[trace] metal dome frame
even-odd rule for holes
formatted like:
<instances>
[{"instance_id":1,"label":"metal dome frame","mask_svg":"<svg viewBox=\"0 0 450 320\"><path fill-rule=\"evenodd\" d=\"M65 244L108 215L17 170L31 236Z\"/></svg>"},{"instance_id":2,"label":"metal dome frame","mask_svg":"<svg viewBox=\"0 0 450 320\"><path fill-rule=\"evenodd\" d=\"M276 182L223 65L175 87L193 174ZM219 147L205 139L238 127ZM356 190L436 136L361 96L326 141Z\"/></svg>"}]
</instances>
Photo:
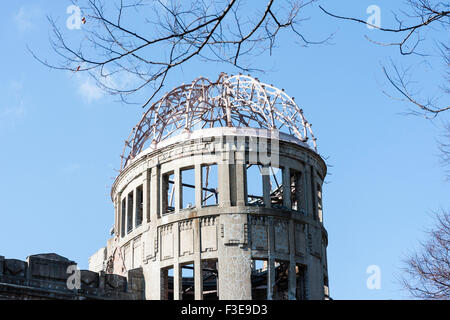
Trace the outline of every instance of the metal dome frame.
<instances>
[{"instance_id":1,"label":"metal dome frame","mask_svg":"<svg viewBox=\"0 0 450 320\"><path fill-rule=\"evenodd\" d=\"M246 127L283 130L308 144L313 150L317 152L316 140L311 129L311 124L305 119L302 109L298 107L293 98L289 97L284 91L273 86L262 83L256 78L241 74L229 76L225 73L221 73L217 81L212 83L208 78L201 77L196 79L190 84L184 84L171 90L151 106L143 115L138 124L134 127L125 143L121 163L121 169L125 168L128 162L139 154L148 142L155 145L164 140L186 131L191 132L198 129L218 127Z\"/></svg>"}]
</instances>

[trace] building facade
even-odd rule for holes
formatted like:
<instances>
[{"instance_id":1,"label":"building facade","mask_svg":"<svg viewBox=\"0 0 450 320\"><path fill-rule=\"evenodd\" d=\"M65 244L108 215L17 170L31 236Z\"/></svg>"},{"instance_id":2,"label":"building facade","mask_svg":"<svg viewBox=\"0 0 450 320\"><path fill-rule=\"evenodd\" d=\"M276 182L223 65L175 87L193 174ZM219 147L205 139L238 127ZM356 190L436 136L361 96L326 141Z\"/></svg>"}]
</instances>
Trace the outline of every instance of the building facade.
<instances>
[{"instance_id":1,"label":"building facade","mask_svg":"<svg viewBox=\"0 0 450 320\"><path fill-rule=\"evenodd\" d=\"M247 76L229 76L223 73L215 83L203 78L172 90L148 109L126 142L121 170L112 187L111 196L115 209L114 235L104 247L90 258L90 269L97 272L102 271L126 276L130 270L142 268L145 284L145 299L226 299L239 300L262 299L286 299L293 300L329 298L326 248L328 236L323 224L322 186L327 170L325 163L318 153L310 125L303 116L303 112L285 92Z\"/></svg>"}]
</instances>

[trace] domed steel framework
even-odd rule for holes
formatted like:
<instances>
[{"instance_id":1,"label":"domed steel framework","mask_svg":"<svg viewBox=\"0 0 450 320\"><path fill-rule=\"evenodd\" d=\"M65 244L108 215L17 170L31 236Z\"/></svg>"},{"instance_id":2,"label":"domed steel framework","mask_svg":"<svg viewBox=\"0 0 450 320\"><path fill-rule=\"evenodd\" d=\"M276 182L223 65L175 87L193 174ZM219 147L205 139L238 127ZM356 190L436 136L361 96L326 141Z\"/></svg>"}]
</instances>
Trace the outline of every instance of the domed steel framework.
<instances>
[{"instance_id":1,"label":"domed steel framework","mask_svg":"<svg viewBox=\"0 0 450 320\"><path fill-rule=\"evenodd\" d=\"M289 97L284 91L267 84L262 83L257 79L244 75L237 75L229 76L223 72L215 83L206 78L201 77L188 84L177 87L167 93L144 113L141 120L133 129L125 145L122 157L121 170L127 165L128 161L134 158L148 145L152 145L156 147L159 142L183 132L191 132L198 129L218 127L246 127L270 129L276 129L294 136L309 145L313 150L317 152L316 140L311 129L311 124L305 119L302 109L295 103L294 98Z\"/></svg>"}]
</instances>

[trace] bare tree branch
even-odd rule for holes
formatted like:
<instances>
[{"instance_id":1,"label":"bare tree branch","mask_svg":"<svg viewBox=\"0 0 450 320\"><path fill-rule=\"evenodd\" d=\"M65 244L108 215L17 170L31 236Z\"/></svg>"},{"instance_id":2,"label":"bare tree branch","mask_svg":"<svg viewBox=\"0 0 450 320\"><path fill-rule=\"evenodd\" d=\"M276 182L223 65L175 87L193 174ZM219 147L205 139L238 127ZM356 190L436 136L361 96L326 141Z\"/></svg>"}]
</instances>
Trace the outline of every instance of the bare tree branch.
<instances>
[{"instance_id":1,"label":"bare tree branch","mask_svg":"<svg viewBox=\"0 0 450 320\"><path fill-rule=\"evenodd\" d=\"M413 296L422 299L450 299L450 262L449 258L450 240L450 214L443 210L435 215L436 225L428 234L429 238L426 242L421 244L420 252L416 252L404 260L404 274L399 280L402 286Z\"/></svg>"},{"instance_id":2,"label":"bare tree branch","mask_svg":"<svg viewBox=\"0 0 450 320\"><path fill-rule=\"evenodd\" d=\"M378 45L387 46L398 46L401 55L406 56L414 54L424 57L430 56L419 51L419 45L427 39L422 37L420 32L425 29L432 29L439 33L442 40L438 41L438 48L448 71L450 66L449 46L444 43L448 40L448 32L450 13L450 5L440 1L426 0L407 0L406 3L410 11L408 12L401 11L400 15L394 14L395 19L398 24L398 28L388 28L375 25L361 19L342 16L331 13L319 5L320 9L328 15L338 19L347 20L360 23L385 33L392 33L399 36L399 40L394 42L384 42L372 40L368 36L364 36L370 41ZM411 75L399 72L399 67L392 63L392 71L389 73L384 65L382 68L384 74L392 86L401 96L401 100L407 101L420 111L412 113L423 115L428 118L434 118L439 114L450 109L450 105L439 106L435 99L428 97L424 99L419 98L411 92L412 90L408 84L410 82L406 78ZM441 91L448 95L449 91L448 84L449 80L449 70L444 79L444 84ZM394 98L391 94L386 94L392 98Z\"/></svg>"},{"instance_id":3,"label":"bare tree branch","mask_svg":"<svg viewBox=\"0 0 450 320\"><path fill-rule=\"evenodd\" d=\"M263 2L244 4L242 0L229 0L225 1L201 0L182 1L178 0L86 0L73 1L73 4L79 6L86 22L82 29L84 36L83 40L71 41L69 36L63 33L54 20L49 18L52 31L51 44L54 52L63 60L56 64L40 58L32 51L33 56L48 67L75 72L88 72L102 89L113 95L118 95L127 103L127 97L150 86L153 90L146 98L142 106L146 107L164 85L168 75L174 69L189 62L196 57L209 61L218 61L233 65L241 71L249 72L255 69L243 61L244 56L256 55L272 51L275 41L281 30L292 32L305 44L320 44L327 43L329 37L321 41L309 41L298 29L301 20L300 15L306 7L310 6L318 0L299 0L287 1L267 0ZM127 83L116 84L118 79L128 79Z\"/></svg>"}]
</instances>

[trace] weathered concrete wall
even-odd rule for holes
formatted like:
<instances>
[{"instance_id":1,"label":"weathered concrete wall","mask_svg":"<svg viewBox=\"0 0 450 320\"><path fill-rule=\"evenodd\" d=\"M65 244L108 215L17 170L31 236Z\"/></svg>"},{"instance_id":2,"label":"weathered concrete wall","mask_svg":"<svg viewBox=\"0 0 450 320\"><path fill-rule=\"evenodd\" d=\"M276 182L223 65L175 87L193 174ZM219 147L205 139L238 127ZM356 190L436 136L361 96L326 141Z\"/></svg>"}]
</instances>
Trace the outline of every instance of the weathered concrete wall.
<instances>
[{"instance_id":1,"label":"weathered concrete wall","mask_svg":"<svg viewBox=\"0 0 450 320\"><path fill-rule=\"evenodd\" d=\"M127 278L119 275L100 273L81 269L77 275L79 282L75 279L75 268L71 269L69 267L77 267L75 262L56 254L41 254L29 256L26 261L14 259L6 259L0 255L0 299L18 299L22 300L39 299L67 299L72 300L95 299L144 299L144 281L141 269L130 270ZM75 287L69 289L68 282Z\"/></svg>"},{"instance_id":2,"label":"weathered concrete wall","mask_svg":"<svg viewBox=\"0 0 450 320\"><path fill-rule=\"evenodd\" d=\"M99 272L105 270L106 266L104 265L107 260L107 251L105 247L104 247L100 249L94 254L89 258L89 270L96 272Z\"/></svg>"},{"instance_id":3,"label":"weathered concrete wall","mask_svg":"<svg viewBox=\"0 0 450 320\"><path fill-rule=\"evenodd\" d=\"M194 281L195 300L204 298L203 282L206 272L203 266L205 261L218 261L218 278L217 293L220 299L252 299L252 284L255 279L254 260L264 260L265 270L257 275L267 277L267 299L326 299L328 294L326 252L327 234L323 224L322 193L321 188L326 172L325 162L303 143L287 135L280 134L278 141L270 140L265 145L277 146L277 166L282 168L281 193L282 202L275 206L271 204L269 177L263 176L263 195L258 205L250 205L247 198L246 164L261 157L249 141L259 138L254 137L239 144L239 138L254 134L255 130L248 130L240 128L216 128L195 131L141 152L117 177L111 193L115 209L115 237L108 242L108 260L112 264L112 270L126 276L127 270L142 267L146 285L145 294L147 299L183 298L184 282ZM202 165L217 164L217 178L218 204L209 206L202 205L203 190L202 185ZM182 190L181 171L187 168L193 168L195 173L195 204L190 208L182 209ZM164 178L166 174L173 174L173 207L170 212L166 212L168 183ZM183 280L182 267L194 264L193 279ZM143 206L143 223L138 226L134 224L137 206ZM143 204L136 203L136 191L143 187ZM94 268L100 265L98 252L92 259ZM275 284L275 279L285 280L285 288ZM295 192L291 193L293 186L291 179L295 180Z\"/></svg>"}]
</instances>

